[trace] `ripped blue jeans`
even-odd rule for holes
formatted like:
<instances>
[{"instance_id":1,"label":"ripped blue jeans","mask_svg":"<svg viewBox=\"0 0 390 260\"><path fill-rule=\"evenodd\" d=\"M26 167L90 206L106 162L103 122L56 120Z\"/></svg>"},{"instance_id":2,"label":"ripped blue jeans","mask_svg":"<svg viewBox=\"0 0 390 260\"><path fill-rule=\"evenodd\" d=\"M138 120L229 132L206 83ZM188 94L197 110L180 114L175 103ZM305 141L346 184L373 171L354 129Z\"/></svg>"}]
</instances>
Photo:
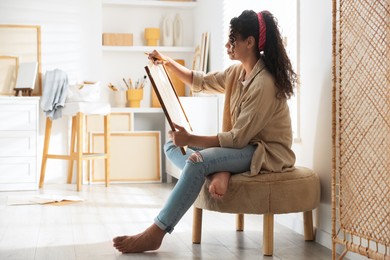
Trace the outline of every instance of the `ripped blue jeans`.
<instances>
[{"instance_id":1,"label":"ripped blue jeans","mask_svg":"<svg viewBox=\"0 0 390 260\"><path fill-rule=\"evenodd\" d=\"M165 154L178 168L182 170L180 178L173 189L166 203L154 221L157 226L169 233L172 232L175 226L191 206L196 199L205 181L207 176L217 172L227 171L233 174L249 171L252 157L257 146L249 145L241 149L215 147L203 149L193 148L188 147L186 151L186 155L182 155L180 148L174 145L170 140L164 147ZM197 160L191 160L188 159L193 153L197 153Z\"/></svg>"}]
</instances>

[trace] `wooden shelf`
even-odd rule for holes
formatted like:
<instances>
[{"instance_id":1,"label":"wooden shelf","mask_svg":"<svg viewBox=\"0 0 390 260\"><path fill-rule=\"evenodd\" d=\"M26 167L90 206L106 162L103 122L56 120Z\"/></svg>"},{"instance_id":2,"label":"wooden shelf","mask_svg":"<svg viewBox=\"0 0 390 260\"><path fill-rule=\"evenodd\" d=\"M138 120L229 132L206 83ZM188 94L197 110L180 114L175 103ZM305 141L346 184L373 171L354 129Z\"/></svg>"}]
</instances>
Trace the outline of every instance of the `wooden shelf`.
<instances>
[{"instance_id":1,"label":"wooden shelf","mask_svg":"<svg viewBox=\"0 0 390 260\"><path fill-rule=\"evenodd\" d=\"M155 0L103 0L103 5L125 5L129 6L150 7L162 7L183 8L188 8L190 9L196 7L196 1L167 1L159 0L161 1Z\"/></svg>"},{"instance_id":2,"label":"wooden shelf","mask_svg":"<svg viewBox=\"0 0 390 260\"><path fill-rule=\"evenodd\" d=\"M162 52L185 52L192 53L195 51L195 47L190 46L178 47L157 46L102 46L102 50L106 52L151 52L156 49L157 49Z\"/></svg>"}]
</instances>

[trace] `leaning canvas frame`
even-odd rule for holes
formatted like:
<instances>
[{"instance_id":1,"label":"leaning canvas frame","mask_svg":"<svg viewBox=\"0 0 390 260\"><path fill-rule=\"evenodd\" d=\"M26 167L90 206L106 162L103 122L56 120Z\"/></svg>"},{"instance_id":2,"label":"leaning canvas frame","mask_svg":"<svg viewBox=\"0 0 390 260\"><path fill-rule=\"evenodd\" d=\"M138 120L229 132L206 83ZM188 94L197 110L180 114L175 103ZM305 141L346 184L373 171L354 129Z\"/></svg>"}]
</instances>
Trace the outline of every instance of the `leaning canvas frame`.
<instances>
[{"instance_id":1,"label":"leaning canvas frame","mask_svg":"<svg viewBox=\"0 0 390 260\"><path fill-rule=\"evenodd\" d=\"M202 71L206 73L207 73L208 58L209 46L209 41L210 35L209 37L209 32L203 32L202 35L201 44L196 47L195 52L193 58L192 68L193 70Z\"/></svg>"},{"instance_id":2,"label":"leaning canvas frame","mask_svg":"<svg viewBox=\"0 0 390 260\"><path fill-rule=\"evenodd\" d=\"M41 27L36 25L18 25L0 24L0 56L13 56L18 57L19 64L26 62L37 62L38 65L35 86L33 91L33 95L40 96L42 95L42 90L41 47ZM8 95L13 95L12 91L9 93L1 93ZM1 70L0 73L4 73Z\"/></svg>"},{"instance_id":3,"label":"leaning canvas frame","mask_svg":"<svg viewBox=\"0 0 390 260\"><path fill-rule=\"evenodd\" d=\"M1 55L0 56L0 96L2 95L6 95L8 96L13 94L13 89L15 88L17 76L18 76L19 59L17 56Z\"/></svg>"},{"instance_id":4,"label":"leaning canvas frame","mask_svg":"<svg viewBox=\"0 0 390 260\"><path fill-rule=\"evenodd\" d=\"M205 32L203 33L202 34L201 51L200 70L206 73L207 71L208 60L209 42L209 32Z\"/></svg>"},{"instance_id":5,"label":"leaning canvas frame","mask_svg":"<svg viewBox=\"0 0 390 260\"><path fill-rule=\"evenodd\" d=\"M174 123L183 127L188 131L192 131L192 129L182 105L165 68L164 65L154 65L151 61L145 68L148 76L166 117L170 127L172 131L176 131ZM181 147L182 154L185 155L185 149Z\"/></svg>"},{"instance_id":6,"label":"leaning canvas frame","mask_svg":"<svg viewBox=\"0 0 390 260\"><path fill-rule=\"evenodd\" d=\"M110 182L115 183L136 183L149 182L147 183L161 182L161 142L160 131L114 131L110 133L111 137L110 159L111 163ZM104 160L93 160L89 180L93 183L104 182ZM104 132L90 132L90 149L91 153L102 153L104 150Z\"/></svg>"}]
</instances>

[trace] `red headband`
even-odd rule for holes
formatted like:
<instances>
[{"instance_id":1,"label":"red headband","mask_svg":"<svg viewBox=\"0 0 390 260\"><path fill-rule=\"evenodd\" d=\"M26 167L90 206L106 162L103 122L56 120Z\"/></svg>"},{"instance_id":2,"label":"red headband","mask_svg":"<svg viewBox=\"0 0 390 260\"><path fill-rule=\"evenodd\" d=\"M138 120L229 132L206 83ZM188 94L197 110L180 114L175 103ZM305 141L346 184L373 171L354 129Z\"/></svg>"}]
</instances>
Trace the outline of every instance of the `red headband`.
<instances>
[{"instance_id":1,"label":"red headband","mask_svg":"<svg viewBox=\"0 0 390 260\"><path fill-rule=\"evenodd\" d=\"M258 16L259 28L259 38L258 47L260 51L264 50L264 48L266 40L266 27L262 14L264 12L260 12L256 15Z\"/></svg>"}]
</instances>

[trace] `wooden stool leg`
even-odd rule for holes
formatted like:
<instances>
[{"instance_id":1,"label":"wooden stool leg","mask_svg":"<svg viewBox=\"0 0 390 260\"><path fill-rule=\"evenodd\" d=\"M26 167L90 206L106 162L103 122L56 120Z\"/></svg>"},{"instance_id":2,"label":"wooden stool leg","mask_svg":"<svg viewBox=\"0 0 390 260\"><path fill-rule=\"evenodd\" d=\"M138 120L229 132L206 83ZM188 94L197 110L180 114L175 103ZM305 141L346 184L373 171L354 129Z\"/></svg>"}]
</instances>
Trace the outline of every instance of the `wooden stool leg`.
<instances>
[{"instance_id":1,"label":"wooden stool leg","mask_svg":"<svg viewBox=\"0 0 390 260\"><path fill-rule=\"evenodd\" d=\"M274 215L270 213L263 215L263 254L266 256L272 256L273 254L273 242L274 222Z\"/></svg>"},{"instance_id":2,"label":"wooden stool leg","mask_svg":"<svg viewBox=\"0 0 390 260\"><path fill-rule=\"evenodd\" d=\"M312 215L312 211L305 211L307 212L303 212L304 226L304 237L306 241L313 241L314 239L313 221Z\"/></svg>"},{"instance_id":3,"label":"wooden stool leg","mask_svg":"<svg viewBox=\"0 0 390 260\"><path fill-rule=\"evenodd\" d=\"M77 146L76 151L77 171L77 191L80 191L81 187L82 175L82 167L83 163L82 159L83 151L83 136L84 114L80 112L76 114L77 118Z\"/></svg>"},{"instance_id":4,"label":"wooden stool leg","mask_svg":"<svg viewBox=\"0 0 390 260\"><path fill-rule=\"evenodd\" d=\"M243 231L244 229L244 214L236 214L236 231Z\"/></svg>"},{"instance_id":5,"label":"wooden stool leg","mask_svg":"<svg viewBox=\"0 0 390 260\"><path fill-rule=\"evenodd\" d=\"M202 223L202 209L194 207L193 208L193 221L192 236L192 240L193 244L200 244L201 242Z\"/></svg>"},{"instance_id":6,"label":"wooden stool leg","mask_svg":"<svg viewBox=\"0 0 390 260\"><path fill-rule=\"evenodd\" d=\"M109 114L104 116L104 152L106 156L105 161L105 184L107 188L109 186L110 176L110 116Z\"/></svg>"},{"instance_id":7,"label":"wooden stool leg","mask_svg":"<svg viewBox=\"0 0 390 260\"><path fill-rule=\"evenodd\" d=\"M69 154L71 159L69 160L68 167L68 175L67 182L69 185L72 181L73 169L74 161L73 159L75 151L75 144L77 128L77 117L75 116L72 117L72 122L71 137L70 150Z\"/></svg>"},{"instance_id":8,"label":"wooden stool leg","mask_svg":"<svg viewBox=\"0 0 390 260\"><path fill-rule=\"evenodd\" d=\"M43 187L46 169L47 162L47 158L49 147L50 139L51 135L52 121L48 116L46 119L45 135L44 142L43 154L42 157L41 171L40 175L39 188L41 188Z\"/></svg>"}]
</instances>

